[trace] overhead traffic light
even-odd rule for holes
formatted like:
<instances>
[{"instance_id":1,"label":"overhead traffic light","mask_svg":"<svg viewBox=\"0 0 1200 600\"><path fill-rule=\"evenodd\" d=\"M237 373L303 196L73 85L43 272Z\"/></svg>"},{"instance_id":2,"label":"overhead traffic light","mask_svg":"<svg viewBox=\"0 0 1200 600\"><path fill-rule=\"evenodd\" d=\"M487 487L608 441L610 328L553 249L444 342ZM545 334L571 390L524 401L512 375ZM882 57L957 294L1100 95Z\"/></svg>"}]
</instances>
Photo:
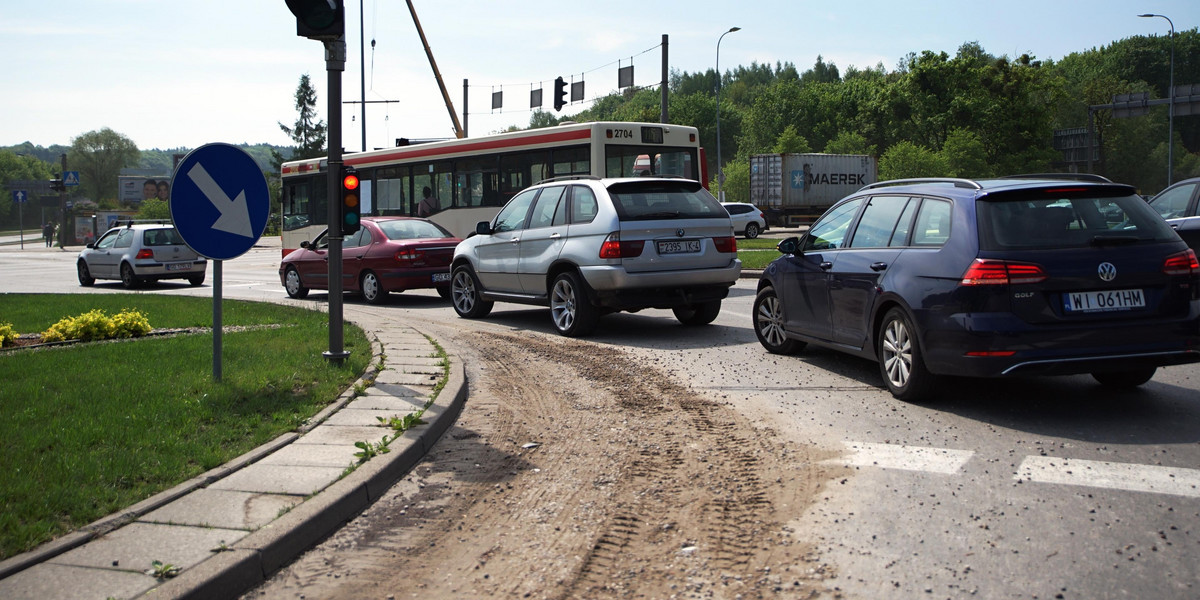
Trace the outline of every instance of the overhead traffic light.
<instances>
[{"instance_id":1,"label":"overhead traffic light","mask_svg":"<svg viewBox=\"0 0 1200 600\"><path fill-rule=\"evenodd\" d=\"M554 97L554 107L556 111L560 111L567 103L567 96L566 83L561 76L556 78L555 82Z\"/></svg>"},{"instance_id":2,"label":"overhead traffic light","mask_svg":"<svg viewBox=\"0 0 1200 600\"><path fill-rule=\"evenodd\" d=\"M360 181L356 171L353 167L343 166L341 174L341 232L343 236L357 232L360 227L361 214L360 187Z\"/></svg>"},{"instance_id":3,"label":"overhead traffic light","mask_svg":"<svg viewBox=\"0 0 1200 600\"><path fill-rule=\"evenodd\" d=\"M344 36L344 27L345 13L343 0L285 0L288 7L297 19L297 35L317 40L336 40Z\"/></svg>"}]
</instances>

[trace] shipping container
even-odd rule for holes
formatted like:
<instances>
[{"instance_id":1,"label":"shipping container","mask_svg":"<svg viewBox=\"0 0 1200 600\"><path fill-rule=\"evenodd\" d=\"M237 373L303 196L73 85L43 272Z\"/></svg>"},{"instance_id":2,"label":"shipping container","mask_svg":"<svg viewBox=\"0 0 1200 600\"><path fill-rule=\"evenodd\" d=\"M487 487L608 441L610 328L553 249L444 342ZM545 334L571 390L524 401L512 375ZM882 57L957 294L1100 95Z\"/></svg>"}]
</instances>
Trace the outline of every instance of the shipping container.
<instances>
[{"instance_id":1,"label":"shipping container","mask_svg":"<svg viewBox=\"0 0 1200 600\"><path fill-rule=\"evenodd\" d=\"M876 181L877 171L876 158L866 155L810 154L762 154L750 156L750 202L766 212L772 224L785 226L810 223L835 202L867 185Z\"/></svg>"}]
</instances>

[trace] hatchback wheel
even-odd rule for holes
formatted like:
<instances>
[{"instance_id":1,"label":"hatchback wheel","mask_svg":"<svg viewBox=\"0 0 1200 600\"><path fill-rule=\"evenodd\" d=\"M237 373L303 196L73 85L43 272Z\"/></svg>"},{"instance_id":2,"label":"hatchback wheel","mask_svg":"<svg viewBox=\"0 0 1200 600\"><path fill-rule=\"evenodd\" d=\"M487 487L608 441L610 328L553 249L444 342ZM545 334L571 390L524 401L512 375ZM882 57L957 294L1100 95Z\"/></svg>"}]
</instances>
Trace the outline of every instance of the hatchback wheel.
<instances>
[{"instance_id":1,"label":"hatchback wheel","mask_svg":"<svg viewBox=\"0 0 1200 600\"><path fill-rule=\"evenodd\" d=\"M682 324L690 326L706 325L716 319L720 311L722 302L719 300L706 302L675 308L674 307L673 312L676 317Z\"/></svg>"},{"instance_id":2,"label":"hatchback wheel","mask_svg":"<svg viewBox=\"0 0 1200 600\"><path fill-rule=\"evenodd\" d=\"M81 260L77 263L78 280L81 286L92 286L95 282L95 278L92 277L85 261Z\"/></svg>"},{"instance_id":3,"label":"hatchback wheel","mask_svg":"<svg viewBox=\"0 0 1200 600\"><path fill-rule=\"evenodd\" d=\"M886 314L878 341L877 353L881 374L889 391L898 399L908 401L921 399L929 393L933 386L934 376L925 368L916 330L906 313L901 308L893 308Z\"/></svg>"},{"instance_id":4,"label":"hatchback wheel","mask_svg":"<svg viewBox=\"0 0 1200 600\"><path fill-rule=\"evenodd\" d=\"M791 339L786 336L784 325L785 320L782 302L778 298L773 287L768 286L757 292L752 311L754 322L754 330L761 345L769 352L776 354L792 354L804 349L806 343Z\"/></svg>"},{"instance_id":5,"label":"hatchback wheel","mask_svg":"<svg viewBox=\"0 0 1200 600\"><path fill-rule=\"evenodd\" d=\"M463 265L453 271L451 282L451 302L457 314L464 318L481 318L487 316L495 304L480 297L481 287L470 266Z\"/></svg>"},{"instance_id":6,"label":"hatchback wheel","mask_svg":"<svg viewBox=\"0 0 1200 600\"><path fill-rule=\"evenodd\" d=\"M1139 386L1147 382L1153 377L1156 372L1157 368L1153 367L1126 371L1110 371L1096 372L1092 373L1092 377L1101 384L1107 387L1128 389Z\"/></svg>"},{"instance_id":7,"label":"hatchback wheel","mask_svg":"<svg viewBox=\"0 0 1200 600\"><path fill-rule=\"evenodd\" d=\"M285 289L289 297L297 299L302 299L308 296L309 289L303 286L298 271L295 267L290 266L286 269L284 280Z\"/></svg>"},{"instance_id":8,"label":"hatchback wheel","mask_svg":"<svg viewBox=\"0 0 1200 600\"><path fill-rule=\"evenodd\" d=\"M554 325L560 334L570 337L579 337L588 335L594 330L599 317L599 310L589 302L577 275L573 272L565 272L558 275L553 282L550 294L550 307Z\"/></svg>"},{"instance_id":9,"label":"hatchback wheel","mask_svg":"<svg viewBox=\"0 0 1200 600\"><path fill-rule=\"evenodd\" d=\"M760 232L760 228L757 224L752 222L747 224L744 234L747 239L752 239L757 238Z\"/></svg>"},{"instance_id":10,"label":"hatchback wheel","mask_svg":"<svg viewBox=\"0 0 1200 600\"><path fill-rule=\"evenodd\" d=\"M127 263L122 263L120 269L120 273L122 284L125 288L130 289L136 288L140 282L139 278L135 274L131 266Z\"/></svg>"},{"instance_id":11,"label":"hatchback wheel","mask_svg":"<svg viewBox=\"0 0 1200 600\"><path fill-rule=\"evenodd\" d=\"M187 278L190 285L194 286L198 286L202 285L205 279L205 273L199 273L201 274L194 275Z\"/></svg>"},{"instance_id":12,"label":"hatchback wheel","mask_svg":"<svg viewBox=\"0 0 1200 600\"><path fill-rule=\"evenodd\" d=\"M360 281L360 289L363 296L364 300L370 304L378 305L386 303L388 298L388 292L383 288L378 276L371 271L367 271L362 274Z\"/></svg>"}]
</instances>

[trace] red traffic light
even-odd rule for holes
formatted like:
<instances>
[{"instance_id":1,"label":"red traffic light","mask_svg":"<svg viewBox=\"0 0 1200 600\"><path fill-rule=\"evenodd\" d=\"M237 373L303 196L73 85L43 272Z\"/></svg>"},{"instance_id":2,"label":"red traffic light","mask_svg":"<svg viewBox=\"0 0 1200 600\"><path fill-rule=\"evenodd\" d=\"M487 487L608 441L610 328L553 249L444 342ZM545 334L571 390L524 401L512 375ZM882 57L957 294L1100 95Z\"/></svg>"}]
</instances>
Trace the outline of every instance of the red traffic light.
<instances>
[{"instance_id":1,"label":"red traffic light","mask_svg":"<svg viewBox=\"0 0 1200 600\"><path fill-rule=\"evenodd\" d=\"M360 183L357 175L353 174L346 174L343 179L343 189L348 190L354 190L358 188Z\"/></svg>"}]
</instances>

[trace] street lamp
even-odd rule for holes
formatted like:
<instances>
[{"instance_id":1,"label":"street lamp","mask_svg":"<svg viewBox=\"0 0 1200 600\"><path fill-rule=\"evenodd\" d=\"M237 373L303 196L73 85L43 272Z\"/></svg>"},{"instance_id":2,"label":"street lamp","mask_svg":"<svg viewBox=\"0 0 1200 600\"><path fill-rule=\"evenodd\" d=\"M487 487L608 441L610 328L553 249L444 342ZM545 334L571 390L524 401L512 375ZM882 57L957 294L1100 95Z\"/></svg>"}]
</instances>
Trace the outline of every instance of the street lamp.
<instances>
[{"instance_id":1,"label":"street lamp","mask_svg":"<svg viewBox=\"0 0 1200 600\"><path fill-rule=\"evenodd\" d=\"M1173 70L1174 56L1174 37L1175 33L1173 23L1170 18L1164 15L1148 13L1137 15L1144 18L1157 17L1163 18L1169 22L1171 36L1170 43L1169 84L1167 96L1169 100L1168 107L1168 115L1169 119L1168 128L1168 153L1167 186L1171 186L1173 179L1173 132L1174 96Z\"/></svg>"},{"instance_id":2,"label":"street lamp","mask_svg":"<svg viewBox=\"0 0 1200 600\"><path fill-rule=\"evenodd\" d=\"M720 128L720 101L721 75L719 68L719 56L720 44L723 37L729 33L739 31L741 27L732 27L719 37L716 49L716 73L717 77L716 94L716 137L718 172L718 200L724 203L723 185L725 178L723 172L723 163L721 155Z\"/></svg>"}]
</instances>

